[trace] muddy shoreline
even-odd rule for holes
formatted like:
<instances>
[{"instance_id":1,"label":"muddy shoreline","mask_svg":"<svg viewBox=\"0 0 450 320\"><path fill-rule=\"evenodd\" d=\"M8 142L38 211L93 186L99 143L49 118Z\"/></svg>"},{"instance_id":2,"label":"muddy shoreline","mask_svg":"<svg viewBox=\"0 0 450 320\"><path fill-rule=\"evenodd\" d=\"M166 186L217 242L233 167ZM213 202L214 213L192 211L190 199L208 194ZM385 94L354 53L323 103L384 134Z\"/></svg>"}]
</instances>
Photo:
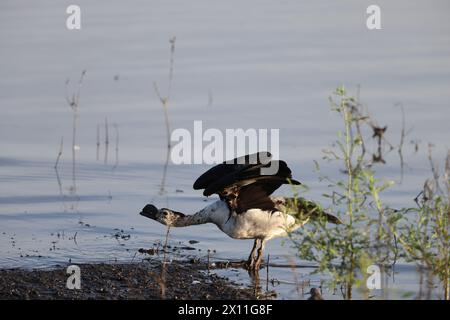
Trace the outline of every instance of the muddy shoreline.
<instances>
[{"instance_id":1,"label":"muddy shoreline","mask_svg":"<svg viewBox=\"0 0 450 320\"><path fill-rule=\"evenodd\" d=\"M207 272L197 265L186 262L179 262L175 261L167 264L164 273L162 263L158 261L148 261L140 263L98 264L78 264L80 269L81 289L69 289L65 286L70 275L67 271L67 266L60 266L50 270L0 269L0 299L4 300L19 299L57 299L66 300L79 299L83 300L90 299L105 299L109 300L124 299L140 300L171 299L181 300L190 299L196 300L215 299L229 299L234 300L253 299L257 298L251 288L240 288L229 280Z\"/></svg>"}]
</instances>

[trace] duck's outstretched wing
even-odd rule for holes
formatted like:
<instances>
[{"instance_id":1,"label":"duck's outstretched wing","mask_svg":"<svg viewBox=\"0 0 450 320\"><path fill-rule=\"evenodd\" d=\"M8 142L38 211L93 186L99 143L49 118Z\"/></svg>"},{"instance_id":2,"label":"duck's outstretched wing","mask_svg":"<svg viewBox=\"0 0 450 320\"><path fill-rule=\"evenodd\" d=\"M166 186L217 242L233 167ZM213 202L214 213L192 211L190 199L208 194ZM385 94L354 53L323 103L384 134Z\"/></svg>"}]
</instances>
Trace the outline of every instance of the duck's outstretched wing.
<instances>
[{"instance_id":1,"label":"duck's outstretched wing","mask_svg":"<svg viewBox=\"0 0 450 320\"><path fill-rule=\"evenodd\" d=\"M227 202L231 210L237 213L241 213L250 209L275 210L275 205L269 197L274 191L284 184L300 184L300 182L292 179L291 171L285 161L271 160L270 153L258 153L234 159L215 166L200 176L194 184L194 189L204 189L203 195L208 196L214 193L218 194L222 200ZM278 166L278 171L273 175L264 174L263 168L274 167Z\"/></svg>"}]
</instances>

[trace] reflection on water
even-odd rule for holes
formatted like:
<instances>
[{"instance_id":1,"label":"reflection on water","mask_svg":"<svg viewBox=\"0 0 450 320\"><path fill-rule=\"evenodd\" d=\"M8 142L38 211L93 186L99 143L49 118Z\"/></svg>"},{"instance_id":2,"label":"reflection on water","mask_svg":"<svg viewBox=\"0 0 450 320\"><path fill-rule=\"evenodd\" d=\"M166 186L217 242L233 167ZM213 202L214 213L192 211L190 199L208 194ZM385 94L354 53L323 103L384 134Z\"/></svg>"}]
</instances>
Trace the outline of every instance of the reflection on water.
<instances>
[{"instance_id":1,"label":"reflection on water","mask_svg":"<svg viewBox=\"0 0 450 320\"><path fill-rule=\"evenodd\" d=\"M206 199L192 189L192 183L208 166L169 165L165 181L165 195L159 195L167 145L163 110L151 84L167 81L168 39L176 35L177 41L170 109L171 128L191 128L194 120L202 120L208 128L280 128L280 156L290 164L296 177L311 188L306 196L328 205L327 199L321 197L324 186L313 173L313 159L320 159L322 149L332 141L339 125L329 113L327 96L342 81L355 90L361 83L361 99L393 137L400 137L402 113L395 105L401 102L404 108L407 133L403 150L405 164L403 176L399 168L398 155L390 154L379 168L380 174L403 182L387 194L385 201L394 206L410 206L429 174L425 147L428 140L436 144L435 157L441 160L446 153L449 121L450 81L448 1L435 1L432 5L421 1L381 1L384 23L381 32L368 32L362 18L369 1L350 1L335 4L303 3L296 1L245 3L231 1L212 4L205 0L194 4L138 1L135 6L124 5L123 1L79 1L84 18L81 32L69 32L64 25L64 9L47 0L30 3L12 2L0 4L0 67L7 76L0 78L0 267L38 267L86 261L128 261L144 258L137 250L152 247L164 240L165 228L138 215L143 206L150 202L192 213L215 199ZM172 253L173 258L195 257L206 260L208 248L216 251L211 260L239 260L248 255L253 241L229 239L212 224L171 230L170 243L172 247L190 246L196 249ZM325 299L340 299L339 290L328 289L319 275L309 275L313 268L274 267L261 271L259 285L262 291L275 290L280 298L306 298L310 287L322 288ZM72 173L72 150L70 144L72 137L72 115L64 98L65 79L77 77L86 69L78 111L76 170L77 195L71 195ZM398 263L395 278L388 277L389 298L401 298L410 291L418 295L420 277L412 265ZM274 265L309 265L295 258L295 253L286 240L276 239L269 242L267 250ZM231 268L213 271L247 285L252 282L244 270ZM106 153L106 142L117 145L120 131L120 149L115 161L105 161L99 149ZM56 176L54 165L60 149L61 136L64 142ZM337 174L338 167L322 167L325 174ZM106 117L117 131L103 129ZM192 246L188 240L200 241Z\"/></svg>"}]
</instances>

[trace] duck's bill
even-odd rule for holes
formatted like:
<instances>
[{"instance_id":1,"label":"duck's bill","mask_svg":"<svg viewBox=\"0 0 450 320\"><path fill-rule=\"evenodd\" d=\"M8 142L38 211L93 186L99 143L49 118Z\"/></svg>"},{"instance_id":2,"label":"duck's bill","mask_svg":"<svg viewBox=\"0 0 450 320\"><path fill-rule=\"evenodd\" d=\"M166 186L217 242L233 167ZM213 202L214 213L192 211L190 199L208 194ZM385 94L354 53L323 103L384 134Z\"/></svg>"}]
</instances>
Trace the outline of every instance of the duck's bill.
<instances>
[{"instance_id":1,"label":"duck's bill","mask_svg":"<svg viewBox=\"0 0 450 320\"><path fill-rule=\"evenodd\" d=\"M158 210L154 205L148 204L141 210L140 215L144 216L151 219L155 219L156 217L157 212L158 214Z\"/></svg>"}]
</instances>

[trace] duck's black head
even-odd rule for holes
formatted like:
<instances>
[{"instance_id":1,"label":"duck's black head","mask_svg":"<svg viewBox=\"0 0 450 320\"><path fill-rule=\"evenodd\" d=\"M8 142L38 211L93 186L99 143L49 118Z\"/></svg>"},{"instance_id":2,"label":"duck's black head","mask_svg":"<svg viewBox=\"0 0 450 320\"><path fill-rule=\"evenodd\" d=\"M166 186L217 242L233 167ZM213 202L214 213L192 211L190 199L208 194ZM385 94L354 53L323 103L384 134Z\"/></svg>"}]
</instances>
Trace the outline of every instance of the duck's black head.
<instances>
[{"instance_id":1,"label":"duck's black head","mask_svg":"<svg viewBox=\"0 0 450 320\"><path fill-rule=\"evenodd\" d=\"M159 211L155 206L151 204L147 204L142 210L140 213L140 215L147 217L156 221L157 215Z\"/></svg>"},{"instance_id":2,"label":"duck's black head","mask_svg":"<svg viewBox=\"0 0 450 320\"><path fill-rule=\"evenodd\" d=\"M168 226L172 226L182 219L186 216L182 213L178 212L165 208L157 209L154 205L148 204L142 209L140 213L141 215L159 222L163 224Z\"/></svg>"}]
</instances>

